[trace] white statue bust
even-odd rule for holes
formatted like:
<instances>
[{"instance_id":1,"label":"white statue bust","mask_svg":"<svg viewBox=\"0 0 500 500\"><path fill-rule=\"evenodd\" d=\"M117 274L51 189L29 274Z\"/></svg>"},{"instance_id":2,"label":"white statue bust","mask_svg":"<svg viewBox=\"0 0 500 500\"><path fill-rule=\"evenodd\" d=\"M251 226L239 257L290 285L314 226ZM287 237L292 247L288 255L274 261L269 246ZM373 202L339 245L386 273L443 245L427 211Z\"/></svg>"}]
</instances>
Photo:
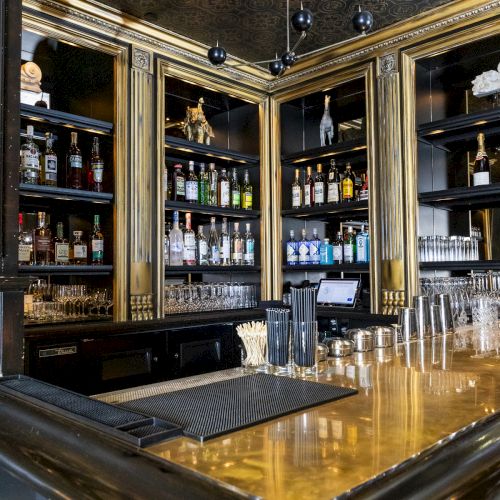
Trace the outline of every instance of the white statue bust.
<instances>
[{"instance_id":1,"label":"white statue bust","mask_svg":"<svg viewBox=\"0 0 500 500\"><path fill-rule=\"evenodd\" d=\"M500 93L500 63L496 70L491 70L484 72L476 77L472 82L473 85L472 90L473 94L477 97L480 97L496 93Z\"/></svg>"}]
</instances>

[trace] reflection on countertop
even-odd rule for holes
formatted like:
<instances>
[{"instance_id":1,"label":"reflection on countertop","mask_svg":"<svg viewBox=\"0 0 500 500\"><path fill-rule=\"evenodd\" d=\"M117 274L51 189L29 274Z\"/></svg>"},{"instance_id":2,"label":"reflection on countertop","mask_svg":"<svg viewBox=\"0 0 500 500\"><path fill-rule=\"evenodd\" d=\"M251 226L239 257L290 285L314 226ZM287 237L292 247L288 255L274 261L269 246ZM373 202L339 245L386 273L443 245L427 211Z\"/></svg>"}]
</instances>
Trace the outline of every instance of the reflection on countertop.
<instances>
[{"instance_id":1,"label":"reflection on countertop","mask_svg":"<svg viewBox=\"0 0 500 500\"><path fill-rule=\"evenodd\" d=\"M184 437L149 448L149 452L235 486L252 494L271 499L326 499L344 492L418 453L454 432L498 409L500 392L500 358L475 356L476 351L457 347L456 337L446 336L423 341L418 341L338 359L329 358L316 377L310 380L359 389L358 395L284 417L202 443Z\"/></svg>"}]
</instances>

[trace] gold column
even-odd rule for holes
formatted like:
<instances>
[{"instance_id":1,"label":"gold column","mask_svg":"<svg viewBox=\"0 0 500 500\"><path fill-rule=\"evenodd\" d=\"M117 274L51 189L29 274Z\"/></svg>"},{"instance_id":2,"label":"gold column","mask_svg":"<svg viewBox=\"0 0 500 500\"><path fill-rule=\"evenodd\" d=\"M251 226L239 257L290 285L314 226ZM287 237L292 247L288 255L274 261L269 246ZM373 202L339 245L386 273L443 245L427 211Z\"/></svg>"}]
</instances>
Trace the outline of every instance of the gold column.
<instances>
[{"instance_id":1,"label":"gold column","mask_svg":"<svg viewBox=\"0 0 500 500\"><path fill-rule=\"evenodd\" d=\"M130 209L130 296L131 318L139 320L149 319L153 316L152 297L152 255L154 218L153 213L155 186L155 162L153 156L154 137L152 128L153 118L153 56L152 52L132 46L132 53L130 73ZM116 242L121 245L125 242Z\"/></svg>"},{"instance_id":2,"label":"gold column","mask_svg":"<svg viewBox=\"0 0 500 500\"><path fill-rule=\"evenodd\" d=\"M381 282L382 289L393 291L405 289L404 235L405 205L405 194L402 160L401 122L400 113L400 78L397 63L397 53L391 53L378 58L377 88L378 98L379 152L377 194L380 201L378 212L374 214L378 219L378 223L380 230L379 247L382 271ZM381 312L395 312L384 308Z\"/></svg>"}]
</instances>

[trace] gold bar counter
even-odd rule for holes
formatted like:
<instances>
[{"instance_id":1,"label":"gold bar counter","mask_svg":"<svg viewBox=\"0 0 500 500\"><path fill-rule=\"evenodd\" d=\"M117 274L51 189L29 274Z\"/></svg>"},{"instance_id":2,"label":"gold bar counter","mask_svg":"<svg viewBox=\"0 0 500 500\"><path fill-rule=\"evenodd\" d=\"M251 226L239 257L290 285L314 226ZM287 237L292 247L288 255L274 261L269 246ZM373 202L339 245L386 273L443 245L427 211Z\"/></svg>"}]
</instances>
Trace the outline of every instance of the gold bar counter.
<instances>
[{"instance_id":1,"label":"gold bar counter","mask_svg":"<svg viewBox=\"0 0 500 500\"><path fill-rule=\"evenodd\" d=\"M145 452L180 465L247 493L269 499L327 499L349 491L409 459L415 459L425 450L451 439L450 435L493 414L498 410L500 391L500 360L492 355L485 357L471 349L458 349L459 341L470 333L477 337L480 333L469 328L453 336L437 337L423 342L418 341L336 359L330 358L321 364L318 376L310 379L323 383L356 388L359 394L286 416L201 443L187 438L180 438L152 446ZM120 402L240 375L240 369L202 376L98 396L103 401Z\"/></svg>"}]
</instances>

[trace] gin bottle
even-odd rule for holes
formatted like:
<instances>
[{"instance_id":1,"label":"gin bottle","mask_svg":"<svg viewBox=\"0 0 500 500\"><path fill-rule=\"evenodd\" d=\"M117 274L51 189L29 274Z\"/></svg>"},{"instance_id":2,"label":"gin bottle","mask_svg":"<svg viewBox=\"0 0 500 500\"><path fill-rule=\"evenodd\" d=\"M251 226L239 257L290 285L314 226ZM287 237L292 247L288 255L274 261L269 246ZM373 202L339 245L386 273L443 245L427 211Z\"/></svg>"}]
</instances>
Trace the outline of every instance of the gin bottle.
<instances>
[{"instance_id":1,"label":"gin bottle","mask_svg":"<svg viewBox=\"0 0 500 500\"><path fill-rule=\"evenodd\" d=\"M310 263L310 242L306 236L306 229L302 229L302 238L299 242L299 252L298 263L301 265L306 265Z\"/></svg>"},{"instance_id":2,"label":"gin bottle","mask_svg":"<svg viewBox=\"0 0 500 500\"><path fill-rule=\"evenodd\" d=\"M369 234L365 230L365 226L362 224L360 233L356 235L356 263L368 263L370 259L369 260L370 255L369 240Z\"/></svg>"},{"instance_id":3,"label":"gin bottle","mask_svg":"<svg viewBox=\"0 0 500 500\"><path fill-rule=\"evenodd\" d=\"M309 262L311 264L320 264L320 253L321 241L318 236L316 228L313 228L313 236L309 243L309 249L310 253Z\"/></svg>"},{"instance_id":4,"label":"gin bottle","mask_svg":"<svg viewBox=\"0 0 500 500\"><path fill-rule=\"evenodd\" d=\"M298 247L298 243L295 239L294 230L290 230L290 238L286 244L286 251L287 265L297 265L299 257Z\"/></svg>"},{"instance_id":5,"label":"gin bottle","mask_svg":"<svg viewBox=\"0 0 500 500\"><path fill-rule=\"evenodd\" d=\"M336 264L342 264L343 262L343 241L342 232L338 231L335 239L333 245L333 263Z\"/></svg>"},{"instance_id":6,"label":"gin bottle","mask_svg":"<svg viewBox=\"0 0 500 500\"><path fill-rule=\"evenodd\" d=\"M356 240L354 235L352 226L348 226L348 229L344 236L343 252L344 256L344 263L349 264L356 262Z\"/></svg>"},{"instance_id":7,"label":"gin bottle","mask_svg":"<svg viewBox=\"0 0 500 500\"><path fill-rule=\"evenodd\" d=\"M246 231L244 237L244 250L243 261L244 265L248 265L251 266L255 265L255 240L253 235L251 232L251 227L250 223L246 223Z\"/></svg>"}]
</instances>

